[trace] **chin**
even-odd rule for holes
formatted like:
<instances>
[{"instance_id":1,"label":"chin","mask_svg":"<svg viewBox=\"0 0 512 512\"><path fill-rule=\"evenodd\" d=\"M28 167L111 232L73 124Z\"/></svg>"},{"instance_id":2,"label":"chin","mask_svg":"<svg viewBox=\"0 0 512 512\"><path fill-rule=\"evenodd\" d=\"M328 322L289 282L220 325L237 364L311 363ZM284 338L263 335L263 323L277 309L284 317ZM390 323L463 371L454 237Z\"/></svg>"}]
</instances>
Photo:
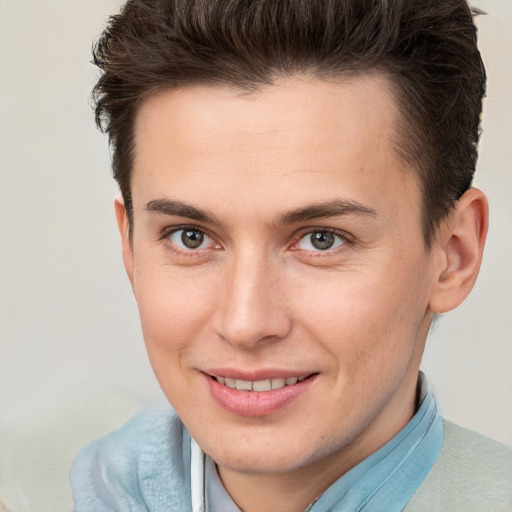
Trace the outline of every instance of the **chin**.
<instances>
[{"instance_id":1,"label":"chin","mask_svg":"<svg viewBox=\"0 0 512 512\"><path fill-rule=\"evenodd\" d=\"M250 441L244 440L237 442L232 439L226 444L218 438L210 443L211 449L206 448L205 452L220 466L239 473L266 474L273 474L291 472L312 464L327 457L340 449L340 445L345 445L341 440L326 442L324 436L318 435L313 445L310 434L291 433L286 436L274 436L270 443L263 439L258 440L254 438Z\"/></svg>"},{"instance_id":2,"label":"chin","mask_svg":"<svg viewBox=\"0 0 512 512\"><path fill-rule=\"evenodd\" d=\"M262 452L261 450L255 449L256 450L245 451L241 453L226 453L216 458L214 453L211 455L214 461L220 466L234 472L246 474L273 474L290 472L307 465L308 458L304 459L300 454L294 453L289 455L280 453L276 455L275 451L270 453Z\"/></svg>"}]
</instances>

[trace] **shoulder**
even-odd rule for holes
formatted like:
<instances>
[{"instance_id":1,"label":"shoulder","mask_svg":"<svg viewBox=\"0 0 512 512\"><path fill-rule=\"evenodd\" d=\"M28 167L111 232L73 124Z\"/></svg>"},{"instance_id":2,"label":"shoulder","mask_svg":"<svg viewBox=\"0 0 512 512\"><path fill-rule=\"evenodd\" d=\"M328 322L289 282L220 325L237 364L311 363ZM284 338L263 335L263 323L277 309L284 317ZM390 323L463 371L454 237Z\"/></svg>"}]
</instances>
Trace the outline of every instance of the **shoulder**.
<instances>
[{"instance_id":1,"label":"shoulder","mask_svg":"<svg viewBox=\"0 0 512 512\"><path fill-rule=\"evenodd\" d=\"M493 512L510 512L512 508L512 448L493 440L444 420L444 439L441 451L433 467L416 493L403 511L408 512L435 511L466 512L480 512L484 510L493 510Z\"/></svg>"},{"instance_id":2,"label":"shoulder","mask_svg":"<svg viewBox=\"0 0 512 512\"><path fill-rule=\"evenodd\" d=\"M140 412L119 429L95 441L86 447L77 455L71 475L71 482L76 505L76 512L104 512L117 510L158 512L163 511L181 511L189 508L190 471L190 436L173 410L168 406L160 406Z\"/></svg>"}]
</instances>

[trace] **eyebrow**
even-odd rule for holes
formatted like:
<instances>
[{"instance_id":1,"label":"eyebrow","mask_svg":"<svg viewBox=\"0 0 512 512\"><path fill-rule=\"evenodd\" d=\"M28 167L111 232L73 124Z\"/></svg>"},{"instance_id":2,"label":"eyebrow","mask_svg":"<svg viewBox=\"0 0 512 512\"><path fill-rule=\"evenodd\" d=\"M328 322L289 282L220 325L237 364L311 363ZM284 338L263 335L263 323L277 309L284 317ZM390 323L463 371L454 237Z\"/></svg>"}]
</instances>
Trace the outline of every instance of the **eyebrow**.
<instances>
[{"instance_id":1,"label":"eyebrow","mask_svg":"<svg viewBox=\"0 0 512 512\"><path fill-rule=\"evenodd\" d=\"M344 215L360 215L372 217L378 217L377 213L374 209L367 207L356 201L341 199L337 199L323 203L319 203L296 209L278 216L276 220L276 224L291 224L311 220L320 219Z\"/></svg>"},{"instance_id":2,"label":"eyebrow","mask_svg":"<svg viewBox=\"0 0 512 512\"><path fill-rule=\"evenodd\" d=\"M275 225L286 225L311 220L320 219L344 215L360 215L372 217L377 217L377 213L374 209L367 207L356 201L343 199L337 199L323 203L318 203L295 209L277 216L274 222ZM189 204L179 201L167 199L154 199L145 204L145 211L172 216L177 216L184 217L198 221L220 226L223 225L222 221L214 214L210 211L198 208Z\"/></svg>"},{"instance_id":3,"label":"eyebrow","mask_svg":"<svg viewBox=\"0 0 512 512\"><path fill-rule=\"evenodd\" d=\"M222 225L222 223L212 212L198 208L180 201L165 199L158 199L147 202L144 209L149 212L158 213L173 216L177 216L189 218L201 222L203 222L215 225Z\"/></svg>"}]
</instances>

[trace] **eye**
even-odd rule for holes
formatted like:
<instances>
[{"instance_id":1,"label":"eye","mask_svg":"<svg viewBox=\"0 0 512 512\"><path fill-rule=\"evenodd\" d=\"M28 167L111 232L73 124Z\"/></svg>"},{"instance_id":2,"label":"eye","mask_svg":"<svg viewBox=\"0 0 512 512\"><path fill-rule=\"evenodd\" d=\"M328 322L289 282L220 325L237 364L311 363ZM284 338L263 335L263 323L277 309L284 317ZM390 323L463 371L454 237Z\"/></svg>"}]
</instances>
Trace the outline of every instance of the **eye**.
<instances>
[{"instance_id":1,"label":"eye","mask_svg":"<svg viewBox=\"0 0 512 512\"><path fill-rule=\"evenodd\" d=\"M334 249L345 244L345 239L340 235L328 230L317 230L308 233L300 239L296 247L301 250L314 251L326 251Z\"/></svg>"},{"instance_id":2,"label":"eye","mask_svg":"<svg viewBox=\"0 0 512 512\"><path fill-rule=\"evenodd\" d=\"M187 250L193 250L204 249L215 245L215 242L202 231L196 228L185 228L181 229L178 229L172 232L168 235L168 239L176 246L180 249Z\"/></svg>"}]
</instances>

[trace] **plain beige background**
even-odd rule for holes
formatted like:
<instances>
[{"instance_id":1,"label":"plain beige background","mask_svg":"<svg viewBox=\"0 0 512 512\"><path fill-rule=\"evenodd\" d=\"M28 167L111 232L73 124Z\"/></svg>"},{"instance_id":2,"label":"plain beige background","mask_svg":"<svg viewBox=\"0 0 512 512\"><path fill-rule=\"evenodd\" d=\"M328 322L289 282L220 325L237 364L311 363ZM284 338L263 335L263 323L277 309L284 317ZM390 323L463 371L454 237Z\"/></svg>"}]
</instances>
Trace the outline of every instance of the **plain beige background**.
<instances>
[{"instance_id":1,"label":"plain beige background","mask_svg":"<svg viewBox=\"0 0 512 512\"><path fill-rule=\"evenodd\" d=\"M145 355L135 304L123 270L112 200L118 192L110 174L107 140L95 129L88 96L98 72L89 64L91 43L100 33L107 16L119 7L119 0L0 0L0 493L13 509L42 512L69 509L71 505L66 480L72 455L80 445L123 422L138 406L161 396ZM463 306L442 318L430 337L423 366L435 389L443 414L456 422L512 444L512 126L512 0L476 0L472 3L489 14L478 18L480 45L489 74L488 93L484 108L483 130L476 184L488 194L491 206L491 226L481 276L473 293Z\"/></svg>"}]
</instances>

